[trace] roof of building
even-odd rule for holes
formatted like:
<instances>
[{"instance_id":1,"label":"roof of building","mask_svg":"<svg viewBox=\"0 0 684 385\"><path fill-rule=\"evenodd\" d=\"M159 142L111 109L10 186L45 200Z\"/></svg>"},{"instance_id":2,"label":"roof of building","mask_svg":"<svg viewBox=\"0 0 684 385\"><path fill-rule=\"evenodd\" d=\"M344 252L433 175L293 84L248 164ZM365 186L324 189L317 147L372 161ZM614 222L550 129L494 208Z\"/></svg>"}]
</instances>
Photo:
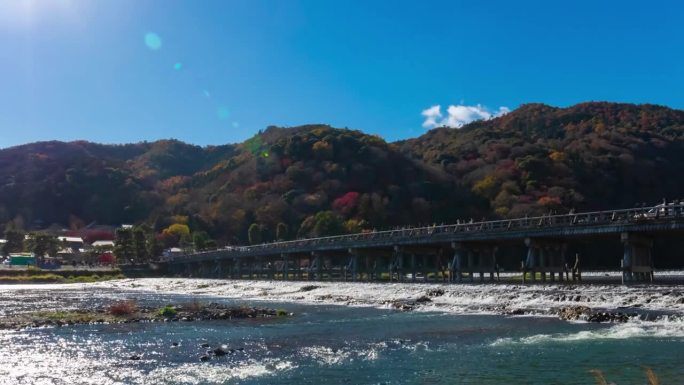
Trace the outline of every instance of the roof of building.
<instances>
[{"instance_id":1,"label":"roof of building","mask_svg":"<svg viewBox=\"0 0 684 385\"><path fill-rule=\"evenodd\" d=\"M82 243L84 242L82 238L78 237L68 237L61 236L57 237L59 241L73 242L78 243Z\"/></svg>"},{"instance_id":2,"label":"roof of building","mask_svg":"<svg viewBox=\"0 0 684 385\"><path fill-rule=\"evenodd\" d=\"M96 247L109 246L114 246L114 241L110 240L99 240L92 243L92 246Z\"/></svg>"}]
</instances>

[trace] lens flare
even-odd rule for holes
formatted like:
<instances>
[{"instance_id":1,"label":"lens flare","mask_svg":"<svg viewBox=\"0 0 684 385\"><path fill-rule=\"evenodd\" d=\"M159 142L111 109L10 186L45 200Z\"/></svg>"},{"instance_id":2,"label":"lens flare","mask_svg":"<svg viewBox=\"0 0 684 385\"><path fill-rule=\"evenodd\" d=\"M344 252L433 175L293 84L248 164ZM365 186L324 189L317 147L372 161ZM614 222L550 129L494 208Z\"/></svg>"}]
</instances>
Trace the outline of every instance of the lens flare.
<instances>
[{"instance_id":1,"label":"lens flare","mask_svg":"<svg viewBox=\"0 0 684 385\"><path fill-rule=\"evenodd\" d=\"M150 32L144 35L144 41L148 48L152 50L158 50L160 49L162 45L162 41L160 37L155 33Z\"/></svg>"},{"instance_id":2,"label":"lens flare","mask_svg":"<svg viewBox=\"0 0 684 385\"><path fill-rule=\"evenodd\" d=\"M182 63L178 62L174 64L174 69L177 70L181 70L183 66Z\"/></svg>"}]
</instances>

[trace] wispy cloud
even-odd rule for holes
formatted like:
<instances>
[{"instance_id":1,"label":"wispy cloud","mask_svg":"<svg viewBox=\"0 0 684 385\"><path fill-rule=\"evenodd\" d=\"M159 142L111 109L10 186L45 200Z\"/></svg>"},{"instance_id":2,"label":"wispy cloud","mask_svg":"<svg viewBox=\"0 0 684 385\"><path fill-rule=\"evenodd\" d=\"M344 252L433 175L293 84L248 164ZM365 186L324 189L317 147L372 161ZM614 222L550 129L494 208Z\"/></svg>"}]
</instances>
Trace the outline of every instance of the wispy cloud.
<instances>
[{"instance_id":1,"label":"wispy cloud","mask_svg":"<svg viewBox=\"0 0 684 385\"><path fill-rule=\"evenodd\" d=\"M496 111L492 111L482 105L478 104L474 106L460 105L450 105L447 109L447 114L445 117L441 111L441 105L434 105L422 111L421 114L425 119L422 125L426 129L444 126L455 128L459 128L468 123L478 120L487 120L498 117L510 112L509 108L504 106L500 107Z\"/></svg>"}]
</instances>

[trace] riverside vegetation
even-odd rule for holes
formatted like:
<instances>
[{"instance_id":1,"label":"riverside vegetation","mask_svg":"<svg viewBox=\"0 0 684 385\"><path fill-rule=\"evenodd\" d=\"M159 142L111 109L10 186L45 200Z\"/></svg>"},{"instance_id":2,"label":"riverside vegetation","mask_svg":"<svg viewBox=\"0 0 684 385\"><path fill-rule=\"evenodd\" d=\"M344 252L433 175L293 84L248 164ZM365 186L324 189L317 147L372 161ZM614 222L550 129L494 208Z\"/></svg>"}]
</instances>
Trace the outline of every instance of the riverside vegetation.
<instances>
[{"instance_id":1,"label":"riverside vegetation","mask_svg":"<svg viewBox=\"0 0 684 385\"><path fill-rule=\"evenodd\" d=\"M141 306L131 300L113 302L109 307L100 307L91 309L83 308L73 310L41 311L2 317L0 321L0 329L18 329L30 327L56 327L83 324L159 322L223 321L236 319L259 318L282 317L290 315L286 310L244 306L228 306L216 303L203 304L196 302L159 307Z\"/></svg>"},{"instance_id":2,"label":"riverside vegetation","mask_svg":"<svg viewBox=\"0 0 684 385\"><path fill-rule=\"evenodd\" d=\"M107 271L101 271L95 272L87 270L72 270L68 271L50 270L44 270L30 266L29 268L21 270L0 270L0 284L25 283L88 283L127 278L118 269L114 269Z\"/></svg>"}]
</instances>

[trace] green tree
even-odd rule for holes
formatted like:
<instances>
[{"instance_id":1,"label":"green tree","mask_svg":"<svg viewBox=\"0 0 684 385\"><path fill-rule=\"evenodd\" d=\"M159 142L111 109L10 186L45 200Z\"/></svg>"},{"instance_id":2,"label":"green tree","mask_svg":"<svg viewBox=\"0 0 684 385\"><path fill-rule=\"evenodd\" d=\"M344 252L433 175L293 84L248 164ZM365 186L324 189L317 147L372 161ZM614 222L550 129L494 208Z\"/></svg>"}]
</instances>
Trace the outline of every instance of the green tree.
<instances>
[{"instance_id":1,"label":"green tree","mask_svg":"<svg viewBox=\"0 0 684 385\"><path fill-rule=\"evenodd\" d=\"M345 225L342 219L337 215L331 211L321 211L314 216L310 216L303 221L299 231L298 236L303 237L320 237L344 234L345 232Z\"/></svg>"},{"instance_id":2,"label":"green tree","mask_svg":"<svg viewBox=\"0 0 684 385\"><path fill-rule=\"evenodd\" d=\"M248 239L250 244L257 244L262 242L261 229L259 225L255 223L253 223L249 226L248 231Z\"/></svg>"},{"instance_id":3,"label":"green tree","mask_svg":"<svg viewBox=\"0 0 684 385\"><path fill-rule=\"evenodd\" d=\"M196 250L198 251L206 249L208 247L209 237L207 233L203 231L195 231L192 238L195 249Z\"/></svg>"},{"instance_id":4,"label":"green tree","mask_svg":"<svg viewBox=\"0 0 684 385\"><path fill-rule=\"evenodd\" d=\"M313 229L313 236L318 237L330 236L342 234L346 231L345 230L344 225L342 219L331 211L324 211L316 214L315 218L316 222Z\"/></svg>"},{"instance_id":5,"label":"green tree","mask_svg":"<svg viewBox=\"0 0 684 385\"><path fill-rule=\"evenodd\" d=\"M57 255L59 248L59 243L58 238L54 236L49 234L41 233L34 233L29 236L28 242L28 246L29 250L33 253L38 260L42 259L46 255L53 257Z\"/></svg>"},{"instance_id":6,"label":"green tree","mask_svg":"<svg viewBox=\"0 0 684 385\"><path fill-rule=\"evenodd\" d=\"M132 234L133 240L133 248L135 256L136 261L140 263L145 263L149 261L149 255L146 242L146 237L143 228L139 227L135 227Z\"/></svg>"},{"instance_id":7,"label":"green tree","mask_svg":"<svg viewBox=\"0 0 684 385\"><path fill-rule=\"evenodd\" d=\"M164 248L162 243L158 240L157 236L154 232L150 232L147 236L147 251L150 259L155 260L162 255Z\"/></svg>"},{"instance_id":8,"label":"green tree","mask_svg":"<svg viewBox=\"0 0 684 385\"><path fill-rule=\"evenodd\" d=\"M284 241L288 239L288 228L286 224L282 222L279 222L276 227L276 240L279 241Z\"/></svg>"},{"instance_id":9,"label":"green tree","mask_svg":"<svg viewBox=\"0 0 684 385\"><path fill-rule=\"evenodd\" d=\"M19 252L23 251L24 247L24 233L18 230L10 229L5 231L4 235L6 242L2 247L2 255L6 256L12 253Z\"/></svg>"},{"instance_id":10,"label":"green tree","mask_svg":"<svg viewBox=\"0 0 684 385\"><path fill-rule=\"evenodd\" d=\"M120 228L116 230L116 237L115 242L114 253L118 260L126 263L130 263L134 258L136 256L133 238L133 233L132 229L128 228Z\"/></svg>"},{"instance_id":11,"label":"green tree","mask_svg":"<svg viewBox=\"0 0 684 385\"><path fill-rule=\"evenodd\" d=\"M205 245L207 249L214 249L218 248L218 244L217 244L216 240L212 239L208 239L206 242L206 245Z\"/></svg>"}]
</instances>

